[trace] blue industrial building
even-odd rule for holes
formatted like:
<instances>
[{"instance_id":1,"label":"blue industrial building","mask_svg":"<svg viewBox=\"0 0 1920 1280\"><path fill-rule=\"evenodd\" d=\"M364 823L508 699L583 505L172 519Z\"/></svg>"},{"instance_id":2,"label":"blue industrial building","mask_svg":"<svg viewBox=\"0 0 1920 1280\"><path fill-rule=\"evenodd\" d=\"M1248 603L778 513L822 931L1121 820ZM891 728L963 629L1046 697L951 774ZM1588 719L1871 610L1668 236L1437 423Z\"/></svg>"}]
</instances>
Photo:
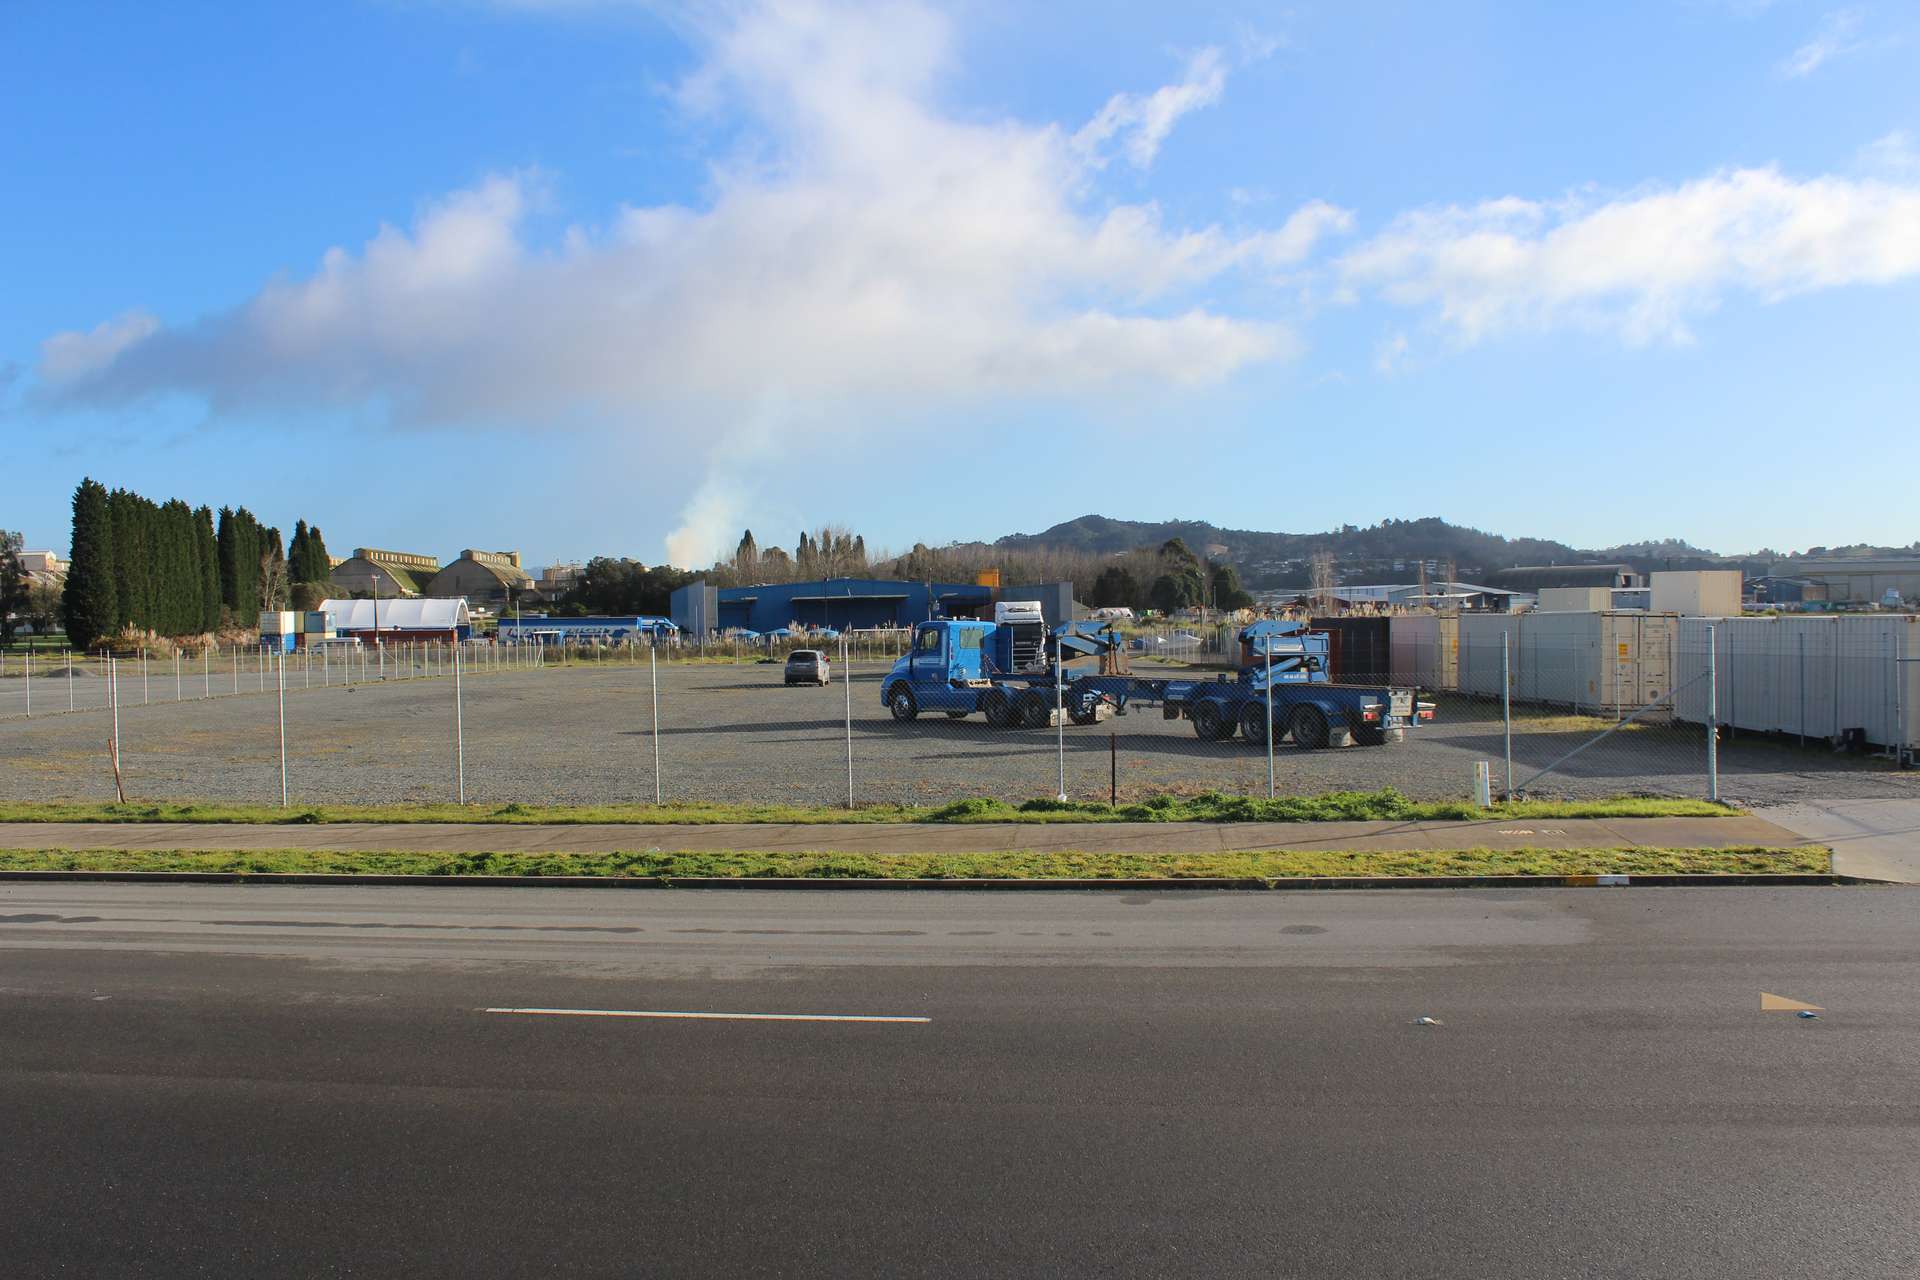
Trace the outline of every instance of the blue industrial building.
<instances>
[{"instance_id":1,"label":"blue industrial building","mask_svg":"<svg viewBox=\"0 0 1920 1280\"><path fill-rule=\"evenodd\" d=\"M690 637L744 630L765 633L784 627L843 630L907 627L937 616L966 617L990 611L995 600L1040 600L1049 623L1072 619L1071 584L996 588L971 584L841 578L806 582L720 588L696 580L672 594L670 608L673 621Z\"/></svg>"},{"instance_id":2,"label":"blue industrial building","mask_svg":"<svg viewBox=\"0 0 1920 1280\"><path fill-rule=\"evenodd\" d=\"M536 643L621 644L651 635L665 642L678 633L678 628L668 619L655 616L618 616L552 617L536 614L502 616L497 622L501 641L528 640Z\"/></svg>"}]
</instances>

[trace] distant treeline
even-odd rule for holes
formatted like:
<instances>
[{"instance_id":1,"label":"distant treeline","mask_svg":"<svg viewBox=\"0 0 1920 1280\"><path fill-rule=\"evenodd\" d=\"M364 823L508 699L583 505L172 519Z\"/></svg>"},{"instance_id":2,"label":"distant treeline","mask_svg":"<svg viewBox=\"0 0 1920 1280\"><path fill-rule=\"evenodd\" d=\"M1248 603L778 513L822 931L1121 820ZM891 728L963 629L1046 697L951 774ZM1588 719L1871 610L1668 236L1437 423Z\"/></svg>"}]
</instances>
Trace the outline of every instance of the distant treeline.
<instances>
[{"instance_id":1,"label":"distant treeline","mask_svg":"<svg viewBox=\"0 0 1920 1280\"><path fill-rule=\"evenodd\" d=\"M291 549L284 547L279 529L263 525L247 508L221 508L217 517L208 505L195 509L175 498L160 504L127 489L108 490L88 477L74 494L71 562L61 602L68 640L82 650L128 630L174 637L216 632L226 623L252 626L260 609L288 608L295 584L324 582L331 566L320 531L299 521Z\"/></svg>"}]
</instances>

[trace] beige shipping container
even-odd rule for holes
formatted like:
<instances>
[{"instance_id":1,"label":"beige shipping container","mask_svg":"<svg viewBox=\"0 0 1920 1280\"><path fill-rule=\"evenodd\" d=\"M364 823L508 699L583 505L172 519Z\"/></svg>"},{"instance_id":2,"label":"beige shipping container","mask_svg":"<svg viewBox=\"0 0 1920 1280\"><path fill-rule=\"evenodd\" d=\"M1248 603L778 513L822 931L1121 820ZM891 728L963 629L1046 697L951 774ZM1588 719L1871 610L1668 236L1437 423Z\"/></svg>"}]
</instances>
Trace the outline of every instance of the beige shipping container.
<instances>
[{"instance_id":1,"label":"beige shipping container","mask_svg":"<svg viewBox=\"0 0 1920 1280\"><path fill-rule=\"evenodd\" d=\"M1658 571L1650 574L1651 612L1698 617L1737 617L1741 614L1743 581L1739 570L1712 570L1708 571Z\"/></svg>"},{"instance_id":2,"label":"beige shipping container","mask_svg":"<svg viewBox=\"0 0 1920 1280\"><path fill-rule=\"evenodd\" d=\"M1538 594L1536 612L1597 612L1611 609L1613 589L1609 587L1558 587L1541 589Z\"/></svg>"},{"instance_id":3,"label":"beige shipping container","mask_svg":"<svg viewBox=\"0 0 1920 1280\"><path fill-rule=\"evenodd\" d=\"M1391 617L1389 638L1391 677L1394 684L1426 690L1453 691L1459 688L1459 617L1454 615L1411 614Z\"/></svg>"},{"instance_id":4,"label":"beige shipping container","mask_svg":"<svg viewBox=\"0 0 1920 1280\"><path fill-rule=\"evenodd\" d=\"M299 615L291 611L276 611L266 610L259 614L259 630L262 635L284 635L296 633L296 619Z\"/></svg>"}]
</instances>

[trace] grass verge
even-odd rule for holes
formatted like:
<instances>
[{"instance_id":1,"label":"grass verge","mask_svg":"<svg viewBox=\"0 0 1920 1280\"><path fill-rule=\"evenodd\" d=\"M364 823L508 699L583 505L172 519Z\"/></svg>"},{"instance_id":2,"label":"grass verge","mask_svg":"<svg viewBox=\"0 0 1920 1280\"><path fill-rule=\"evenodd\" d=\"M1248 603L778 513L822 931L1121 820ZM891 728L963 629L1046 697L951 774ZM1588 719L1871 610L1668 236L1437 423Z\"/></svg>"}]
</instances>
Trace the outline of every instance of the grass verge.
<instances>
[{"instance_id":1,"label":"grass verge","mask_svg":"<svg viewBox=\"0 0 1920 1280\"><path fill-rule=\"evenodd\" d=\"M1684 798L1626 797L1589 801L1523 801L1480 809L1466 801L1415 801L1390 788L1371 792L1338 792L1272 799L1208 793L1190 797L1160 796L1128 805L1039 799L1018 803L976 797L937 807L874 805L848 809L818 806L697 803L555 806L512 803L501 806L448 804L273 806L189 801L116 804L93 802L0 802L0 822L122 822L266 824L360 823L653 824L750 824L905 823L1303 822L1726 816L1740 812L1729 806Z\"/></svg>"},{"instance_id":2,"label":"grass verge","mask_svg":"<svg viewBox=\"0 0 1920 1280\"><path fill-rule=\"evenodd\" d=\"M1343 876L1389 876L1826 873L1831 867L1826 848L1750 848L1724 849L1466 850L1405 852L1224 852L1181 854L1011 851L969 854L862 854L833 852L665 851L597 853L441 853L404 851L0 850L0 870L121 871L188 871L226 873L542 876L863 879L1178 879L1219 877L1255 879Z\"/></svg>"}]
</instances>

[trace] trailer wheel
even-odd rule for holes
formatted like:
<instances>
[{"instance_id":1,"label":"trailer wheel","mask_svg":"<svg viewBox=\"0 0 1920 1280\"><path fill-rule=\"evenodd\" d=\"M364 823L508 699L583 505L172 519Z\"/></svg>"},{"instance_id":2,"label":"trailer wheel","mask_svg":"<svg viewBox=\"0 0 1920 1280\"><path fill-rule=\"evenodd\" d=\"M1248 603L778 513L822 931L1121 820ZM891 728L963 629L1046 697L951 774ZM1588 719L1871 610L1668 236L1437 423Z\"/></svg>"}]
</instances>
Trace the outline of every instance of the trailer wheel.
<instances>
[{"instance_id":1,"label":"trailer wheel","mask_svg":"<svg viewBox=\"0 0 1920 1280\"><path fill-rule=\"evenodd\" d=\"M1045 699L1035 690L1022 695L1016 706L1018 722L1022 727L1038 729L1046 726L1049 719L1049 708Z\"/></svg>"},{"instance_id":2,"label":"trailer wheel","mask_svg":"<svg viewBox=\"0 0 1920 1280\"><path fill-rule=\"evenodd\" d=\"M1351 730L1354 741L1357 745L1368 746L1382 745L1386 740L1386 730L1378 724L1368 724L1363 722L1352 725Z\"/></svg>"},{"instance_id":3,"label":"trailer wheel","mask_svg":"<svg viewBox=\"0 0 1920 1280\"><path fill-rule=\"evenodd\" d=\"M1268 740L1269 716L1267 705L1263 703L1248 703L1242 710L1240 718L1240 730L1243 736L1248 742L1264 746ZM1283 734L1286 728L1284 724L1275 726Z\"/></svg>"},{"instance_id":4,"label":"trailer wheel","mask_svg":"<svg viewBox=\"0 0 1920 1280\"><path fill-rule=\"evenodd\" d=\"M1328 723L1323 713L1313 706L1301 706L1295 710L1291 723L1291 736L1295 747L1304 750L1318 750L1327 746L1329 735Z\"/></svg>"},{"instance_id":5,"label":"trailer wheel","mask_svg":"<svg viewBox=\"0 0 1920 1280\"><path fill-rule=\"evenodd\" d=\"M1218 706L1210 702L1201 702L1194 705L1189 714L1195 736L1206 741L1219 740L1221 736L1222 718Z\"/></svg>"},{"instance_id":6,"label":"trailer wheel","mask_svg":"<svg viewBox=\"0 0 1920 1280\"><path fill-rule=\"evenodd\" d=\"M917 700L909 687L904 684L896 684L889 697L889 708L894 719L901 722L911 722L918 716Z\"/></svg>"},{"instance_id":7,"label":"trailer wheel","mask_svg":"<svg viewBox=\"0 0 1920 1280\"><path fill-rule=\"evenodd\" d=\"M981 696L980 706L990 727L1005 728L1011 726L1012 718L1006 696L998 690L990 690Z\"/></svg>"}]
</instances>

